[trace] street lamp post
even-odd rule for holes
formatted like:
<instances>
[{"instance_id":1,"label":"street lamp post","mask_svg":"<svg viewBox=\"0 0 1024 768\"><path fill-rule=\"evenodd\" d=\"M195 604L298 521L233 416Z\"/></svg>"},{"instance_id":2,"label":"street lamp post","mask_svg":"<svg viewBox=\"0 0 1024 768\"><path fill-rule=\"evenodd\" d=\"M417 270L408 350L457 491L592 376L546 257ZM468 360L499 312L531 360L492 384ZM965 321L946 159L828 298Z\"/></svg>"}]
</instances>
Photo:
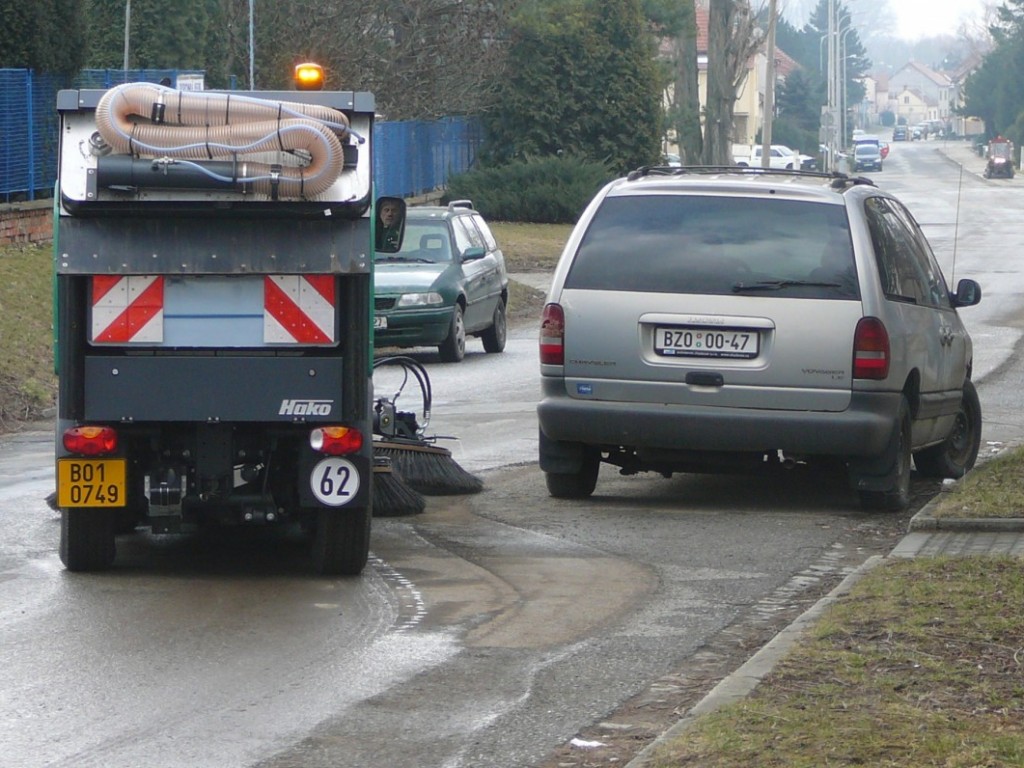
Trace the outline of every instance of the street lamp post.
<instances>
[{"instance_id":1,"label":"street lamp post","mask_svg":"<svg viewBox=\"0 0 1024 768\"><path fill-rule=\"evenodd\" d=\"M829 170L837 170L835 159L838 149L846 144L846 62L849 57L846 54L846 36L854 29L851 17L847 14L844 18L840 18L839 9L839 0L828 0L828 26L826 34L828 45L828 97L826 114L827 120L827 160Z\"/></svg>"},{"instance_id":2,"label":"street lamp post","mask_svg":"<svg viewBox=\"0 0 1024 768\"><path fill-rule=\"evenodd\" d=\"M840 33L841 63L840 116L841 114L841 140L845 146L847 132L847 62L849 58L846 52L846 35L853 30L852 20Z\"/></svg>"},{"instance_id":3,"label":"street lamp post","mask_svg":"<svg viewBox=\"0 0 1024 768\"><path fill-rule=\"evenodd\" d=\"M837 74L838 54L838 36L837 32L838 16L837 0L828 0L827 29L828 66L827 81L827 137L826 141L828 170L837 170L836 163L836 154L838 149L837 132L837 104L839 99Z\"/></svg>"}]
</instances>

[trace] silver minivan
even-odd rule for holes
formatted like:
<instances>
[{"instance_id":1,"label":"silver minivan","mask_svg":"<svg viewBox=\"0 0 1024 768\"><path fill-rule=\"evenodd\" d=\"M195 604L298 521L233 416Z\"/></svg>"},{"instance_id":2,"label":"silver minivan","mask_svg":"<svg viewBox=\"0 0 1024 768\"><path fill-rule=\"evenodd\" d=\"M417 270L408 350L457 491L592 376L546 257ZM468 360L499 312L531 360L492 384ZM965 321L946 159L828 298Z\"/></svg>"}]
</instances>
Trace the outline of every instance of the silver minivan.
<instances>
[{"instance_id":1,"label":"silver minivan","mask_svg":"<svg viewBox=\"0 0 1024 768\"><path fill-rule=\"evenodd\" d=\"M753 471L770 462L793 462L825 457L842 460L865 508L902 509L909 504L911 461L926 476L959 477L974 465L980 443L981 407L971 379L972 345L956 309L980 301L980 285L963 279L952 294L924 236L905 205L864 178L756 169L645 168L605 186L588 206L571 235L558 264L543 314L540 344L542 399L538 406L540 463L551 496L577 498L593 494L602 461L618 466L623 473Z\"/></svg>"}]
</instances>

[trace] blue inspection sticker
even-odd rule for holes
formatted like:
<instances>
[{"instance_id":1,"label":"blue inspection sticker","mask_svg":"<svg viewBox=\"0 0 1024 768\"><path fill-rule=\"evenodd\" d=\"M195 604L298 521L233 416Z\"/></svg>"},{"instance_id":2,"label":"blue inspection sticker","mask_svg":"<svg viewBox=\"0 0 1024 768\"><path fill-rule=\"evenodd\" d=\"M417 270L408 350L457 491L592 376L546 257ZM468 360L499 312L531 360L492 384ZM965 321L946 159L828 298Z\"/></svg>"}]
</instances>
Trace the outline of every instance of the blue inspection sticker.
<instances>
[{"instance_id":1,"label":"blue inspection sticker","mask_svg":"<svg viewBox=\"0 0 1024 768\"><path fill-rule=\"evenodd\" d=\"M593 388L592 384L588 383L577 383L577 394L582 395L589 395L593 394Z\"/></svg>"}]
</instances>

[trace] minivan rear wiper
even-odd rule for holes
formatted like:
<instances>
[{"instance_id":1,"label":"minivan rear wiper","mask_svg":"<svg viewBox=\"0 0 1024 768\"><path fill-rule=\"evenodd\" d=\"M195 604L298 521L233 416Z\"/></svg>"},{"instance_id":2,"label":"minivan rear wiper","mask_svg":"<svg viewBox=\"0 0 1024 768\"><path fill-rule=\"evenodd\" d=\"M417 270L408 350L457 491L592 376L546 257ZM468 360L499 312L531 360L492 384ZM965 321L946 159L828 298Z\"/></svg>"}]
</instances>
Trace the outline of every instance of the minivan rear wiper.
<instances>
[{"instance_id":1,"label":"minivan rear wiper","mask_svg":"<svg viewBox=\"0 0 1024 768\"><path fill-rule=\"evenodd\" d=\"M732 292L753 291L764 291L779 290L783 288L799 286L816 287L842 287L840 283L823 281L799 280L783 280L769 280L750 283L738 282L732 285Z\"/></svg>"}]
</instances>

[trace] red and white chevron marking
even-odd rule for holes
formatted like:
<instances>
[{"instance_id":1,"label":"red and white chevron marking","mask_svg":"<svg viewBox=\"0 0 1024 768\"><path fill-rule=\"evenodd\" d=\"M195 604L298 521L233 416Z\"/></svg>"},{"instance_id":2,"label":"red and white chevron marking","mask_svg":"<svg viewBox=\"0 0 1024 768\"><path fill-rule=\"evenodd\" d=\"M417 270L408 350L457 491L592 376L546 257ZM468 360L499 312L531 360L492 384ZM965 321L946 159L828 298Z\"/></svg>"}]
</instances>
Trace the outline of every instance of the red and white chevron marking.
<instances>
[{"instance_id":1,"label":"red and white chevron marking","mask_svg":"<svg viewBox=\"0 0 1024 768\"><path fill-rule=\"evenodd\" d=\"M98 275L92 277L92 304L91 335L93 343L103 344L160 343L163 339L164 278L159 276L112 276Z\"/></svg>"},{"instance_id":2,"label":"red and white chevron marking","mask_svg":"<svg viewBox=\"0 0 1024 768\"><path fill-rule=\"evenodd\" d=\"M279 275L264 277L264 342L270 344L330 344L335 342L335 278L330 275L301 276L297 275Z\"/></svg>"}]
</instances>

